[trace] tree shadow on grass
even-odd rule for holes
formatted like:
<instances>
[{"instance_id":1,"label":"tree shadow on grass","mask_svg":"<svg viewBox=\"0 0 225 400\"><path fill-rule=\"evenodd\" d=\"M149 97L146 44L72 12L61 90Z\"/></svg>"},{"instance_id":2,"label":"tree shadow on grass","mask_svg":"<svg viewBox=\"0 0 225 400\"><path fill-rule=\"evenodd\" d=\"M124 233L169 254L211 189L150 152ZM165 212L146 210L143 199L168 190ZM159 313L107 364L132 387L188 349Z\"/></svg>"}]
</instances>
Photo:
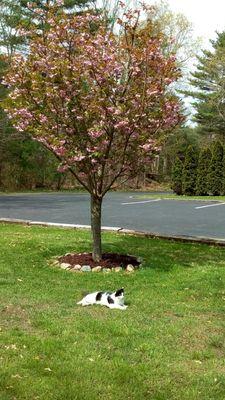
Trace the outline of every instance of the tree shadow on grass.
<instances>
[{"instance_id":1,"label":"tree shadow on grass","mask_svg":"<svg viewBox=\"0 0 225 400\"><path fill-rule=\"evenodd\" d=\"M103 234L103 245L104 251L111 252L117 251L120 253L135 255L143 258L143 267L145 268L158 269L164 271L170 271L176 267L187 268L192 268L200 266L217 265L225 266L224 255L225 257L225 248L212 246L205 244L198 244L179 242L171 240L124 235L114 235L113 241L110 240L110 236L107 234Z\"/></svg>"}]
</instances>

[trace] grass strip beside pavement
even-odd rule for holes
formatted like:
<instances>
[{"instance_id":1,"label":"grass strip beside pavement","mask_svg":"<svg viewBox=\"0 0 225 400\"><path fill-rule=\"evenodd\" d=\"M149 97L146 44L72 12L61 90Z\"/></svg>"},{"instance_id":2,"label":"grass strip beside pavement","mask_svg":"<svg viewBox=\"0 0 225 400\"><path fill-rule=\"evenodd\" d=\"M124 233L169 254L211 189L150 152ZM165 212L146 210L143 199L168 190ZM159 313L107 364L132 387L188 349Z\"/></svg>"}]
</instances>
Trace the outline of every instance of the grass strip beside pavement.
<instances>
[{"instance_id":1,"label":"grass strip beside pavement","mask_svg":"<svg viewBox=\"0 0 225 400\"><path fill-rule=\"evenodd\" d=\"M154 193L151 193L147 194L138 194L134 196L136 200L137 199L153 199L158 198L156 199L172 200L176 200L187 201L191 200L208 201L214 201L225 202L225 196L188 196L184 195L168 194Z\"/></svg>"},{"instance_id":2,"label":"grass strip beside pavement","mask_svg":"<svg viewBox=\"0 0 225 400\"><path fill-rule=\"evenodd\" d=\"M134 274L120 273L73 273L49 266L51 257L69 252L82 252L91 250L90 232L65 229L0 224L1 316L1 359L0 398L6 400L97 400L105 398L112 400L120 398L136 400L150 399L159 400L181 400L211 399L224 400L225 380L225 249L196 244L184 243L107 233L103 233L104 251L108 251L133 254L144 258L143 268ZM126 311L112 310L98 306L82 308L76 305L85 291L113 290L125 286L125 297L129 306Z\"/></svg>"}]
</instances>

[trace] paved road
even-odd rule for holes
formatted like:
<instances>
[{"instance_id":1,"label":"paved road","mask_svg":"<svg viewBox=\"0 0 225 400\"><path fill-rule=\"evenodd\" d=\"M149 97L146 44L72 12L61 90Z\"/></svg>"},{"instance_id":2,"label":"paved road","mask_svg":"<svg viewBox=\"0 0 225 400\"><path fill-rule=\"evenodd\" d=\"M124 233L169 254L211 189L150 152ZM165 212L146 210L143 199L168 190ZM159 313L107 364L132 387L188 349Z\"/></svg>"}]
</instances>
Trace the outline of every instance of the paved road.
<instances>
[{"instance_id":1,"label":"paved road","mask_svg":"<svg viewBox=\"0 0 225 400\"><path fill-rule=\"evenodd\" d=\"M225 204L217 202L201 201L183 201L151 199L140 199L140 193L129 193L113 192L106 195L103 204L103 215L102 226L119 227L166 235L209 237L221 239L225 239ZM85 193L47 193L43 194L27 194L5 195L0 195L0 218L9 218L24 219L36 221L90 225L90 202L89 195Z\"/></svg>"}]
</instances>

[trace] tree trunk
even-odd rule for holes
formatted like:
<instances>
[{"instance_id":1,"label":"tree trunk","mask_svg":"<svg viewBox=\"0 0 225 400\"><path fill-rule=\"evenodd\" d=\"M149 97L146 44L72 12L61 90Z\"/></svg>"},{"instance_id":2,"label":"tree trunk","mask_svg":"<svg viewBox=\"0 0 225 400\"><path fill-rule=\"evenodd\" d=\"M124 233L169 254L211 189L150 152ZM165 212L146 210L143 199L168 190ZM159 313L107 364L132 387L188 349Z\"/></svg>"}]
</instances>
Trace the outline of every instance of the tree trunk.
<instances>
[{"instance_id":1,"label":"tree trunk","mask_svg":"<svg viewBox=\"0 0 225 400\"><path fill-rule=\"evenodd\" d=\"M94 261L100 261L102 257L101 233L101 216L102 198L96 197L98 196L91 195L91 226L93 241L93 246L92 257Z\"/></svg>"}]
</instances>

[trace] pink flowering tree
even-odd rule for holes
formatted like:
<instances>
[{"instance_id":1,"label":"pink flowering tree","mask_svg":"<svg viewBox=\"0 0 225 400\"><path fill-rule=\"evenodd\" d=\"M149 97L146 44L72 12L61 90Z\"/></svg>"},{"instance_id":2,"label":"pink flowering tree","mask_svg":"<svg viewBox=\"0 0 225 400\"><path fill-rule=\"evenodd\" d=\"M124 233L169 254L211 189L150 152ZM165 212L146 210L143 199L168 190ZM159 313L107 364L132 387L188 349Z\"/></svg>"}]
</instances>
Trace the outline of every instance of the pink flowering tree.
<instances>
[{"instance_id":1,"label":"pink flowering tree","mask_svg":"<svg viewBox=\"0 0 225 400\"><path fill-rule=\"evenodd\" d=\"M164 56L162 47L163 39L154 33L153 24L150 20L144 25L140 21L140 10L126 11L120 21L120 35L109 31L102 15L96 15L87 12L81 15L68 15L59 7L50 4L46 11L35 9L37 17L45 21L45 31L32 30L28 32L30 41L29 54L25 55L17 54L13 58L10 69L5 78L5 83L10 87L10 94L5 108L15 127L20 131L26 131L36 140L56 155L59 161L59 171L70 170L77 180L91 194L91 223L93 239L93 259L98 262L102 256L101 239L101 209L103 197L118 179L125 180L136 175L141 164L151 162L153 154L157 151L159 140L164 132L169 130L179 123L181 117L179 111L179 104L169 87L179 77L174 54Z\"/></svg>"}]
</instances>

